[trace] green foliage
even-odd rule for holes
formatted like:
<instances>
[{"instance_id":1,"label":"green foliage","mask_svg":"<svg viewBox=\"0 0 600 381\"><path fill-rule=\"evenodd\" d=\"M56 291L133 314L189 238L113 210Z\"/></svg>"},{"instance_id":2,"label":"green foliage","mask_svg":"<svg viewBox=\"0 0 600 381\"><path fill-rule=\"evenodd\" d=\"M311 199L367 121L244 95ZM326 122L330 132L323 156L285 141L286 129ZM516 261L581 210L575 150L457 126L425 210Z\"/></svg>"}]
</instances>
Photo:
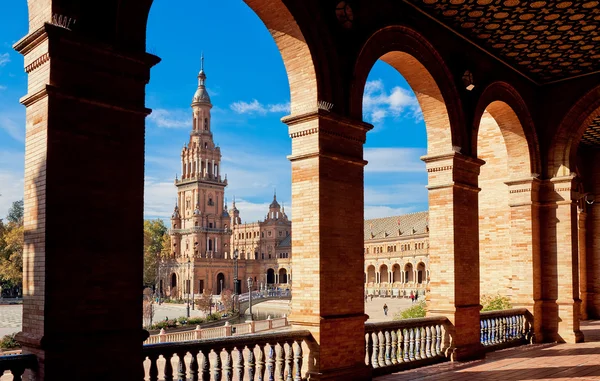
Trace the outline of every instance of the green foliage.
<instances>
[{"instance_id":1,"label":"green foliage","mask_svg":"<svg viewBox=\"0 0 600 381\"><path fill-rule=\"evenodd\" d=\"M15 338L16 334L17 333L13 333L13 334L6 335L1 338L0 339L0 349L11 349L20 348L20 345Z\"/></svg>"},{"instance_id":2,"label":"green foliage","mask_svg":"<svg viewBox=\"0 0 600 381\"><path fill-rule=\"evenodd\" d=\"M504 310L512 308L509 297L498 295L481 295L481 304L483 307L481 311L487 311Z\"/></svg>"},{"instance_id":3,"label":"green foliage","mask_svg":"<svg viewBox=\"0 0 600 381\"><path fill-rule=\"evenodd\" d=\"M217 312L207 315L206 320L207 322L216 321L221 319L221 314Z\"/></svg>"},{"instance_id":4,"label":"green foliage","mask_svg":"<svg viewBox=\"0 0 600 381\"><path fill-rule=\"evenodd\" d=\"M23 222L23 200L13 202L7 217L7 224L0 219L0 285L4 288L20 287L22 283L23 261L24 233Z\"/></svg>"},{"instance_id":5,"label":"green foliage","mask_svg":"<svg viewBox=\"0 0 600 381\"><path fill-rule=\"evenodd\" d=\"M144 220L144 286L151 287L157 283L158 267L160 259L165 255L165 249L170 251L170 239L167 233L168 230L164 223L161 219L154 220ZM168 243L169 247L164 247L165 243Z\"/></svg>"},{"instance_id":6,"label":"green foliage","mask_svg":"<svg viewBox=\"0 0 600 381\"><path fill-rule=\"evenodd\" d=\"M426 313L426 304L424 300L422 300L413 305L409 308L405 310L395 314L393 320L398 320L414 318L420 318L425 317Z\"/></svg>"},{"instance_id":7,"label":"green foliage","mask_svg":"<svg viewBox=\"0 0 600 381\"><path fill-rule=\"evenodd\" d=\"M204 323L205 321L203 318L199 317L191 317L187 320L187 324L190 325L198 325Z\"/></svg>"}]
</instances>

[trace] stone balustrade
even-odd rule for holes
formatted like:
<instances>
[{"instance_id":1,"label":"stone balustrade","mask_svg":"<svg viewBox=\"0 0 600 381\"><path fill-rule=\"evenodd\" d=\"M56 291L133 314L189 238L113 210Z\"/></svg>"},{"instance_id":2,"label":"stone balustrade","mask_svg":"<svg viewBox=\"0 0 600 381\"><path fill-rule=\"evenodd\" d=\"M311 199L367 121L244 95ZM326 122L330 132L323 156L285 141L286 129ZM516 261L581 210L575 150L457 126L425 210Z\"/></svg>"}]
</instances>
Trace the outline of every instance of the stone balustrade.
<instances>
[{"instance_id":1,"label":"stone balustrade","mask_svg":"<svg viewBox=\"0 0 600 381\"><path fill-rule=\"evenodd\" d=\"M445 317L432 317L430 318L408 319L382 323L365 323L366 364L373 368L373 375L387 374L409 368L426 365L447 360L444 354L444 343L450 341L446 337L448 331L446 328L449 322Z\"/></svg>"},{"instance_id":2,"label":"stone balustrade","mask_svg":"<svg viewBox=\"0 0 600 381\"><path fill-rule=\"evenodd\" d=\"M260 379L272 380L301 381L302 367L305 362L303 344L307 345L312 338L310 332L306 330L256 334L205 340L172 343L165 343L144 345L143 349L145 378L151 381L165 380L172 381L175 377L179 380L198 380L209 381L255 379L255 375Z\"/></svg>"},{"instance_id":3,"label":"stone balustrade","mask_svg":"<svg viewBox=\"0 0 600 381\"><path fill-rule=\"evenodd\" d=\"M287 317L273 319L269 318L261 321L253 321L232 325L227 322L224 326L209 328L202 328L198 326L193 330L184 331L169 333L162 329L159 334L150 336L143 344L151 344L171 342L177 342L207 339L213 339L238 335L256 333L277 328L283 328L288 326Z\"/></svg>"},{"instance_id":4,"label":"stone balustrade","mask_svg":"<svg viewBox=\"0 0 600 381\"><path fill-rule=\"evenodd\" d=\"M21 381L23 373L28 369L35 369L37 365L37 360L35 355L31 354L15 354L13 355L0 356L0 378L6 371L10 371L13 376L13 381Z\"/></svg>"},{"instance_id":5,"label":"stone balustrade","mask_svg":"<svg viewBox=\"0 0 600 381\"><path fill-rule=\"evenodd\" d=\"M512 309L508 310L490 311L480 313L480 325L481 343L489 350L495 350L499 347L505 347L524 344L531 342L533 321L531 315L527 309Z\"/></svg>"}]
</instances>

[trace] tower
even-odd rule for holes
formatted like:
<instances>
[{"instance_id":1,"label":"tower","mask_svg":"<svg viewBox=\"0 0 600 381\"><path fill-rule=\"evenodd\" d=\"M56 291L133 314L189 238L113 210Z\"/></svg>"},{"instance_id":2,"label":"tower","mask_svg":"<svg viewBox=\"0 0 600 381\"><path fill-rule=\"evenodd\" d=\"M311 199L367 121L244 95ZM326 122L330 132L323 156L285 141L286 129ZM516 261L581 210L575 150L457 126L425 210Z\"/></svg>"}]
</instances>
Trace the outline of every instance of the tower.
<instances>
[{"instance_id":1,"label":"tower","mask_svg":"<svg viewBox=\"0 0 600 381\"><path fill-rule=\"evenodd\" d=\"M206 86L206 75L204 69L204 57L201 58L201 69L198 75L198 86L193 96L191 105L192 111L192 128L188 142L181 151L181 164L182 172L181 179L176 179L175 184L177 188L180 222L179 227L172 226L172 236L180 236L172 238L172 242L180 242L179 247L172 247L176 257L183 258L224 258L228 256L231 219L224 206L224 192L227 185L227 180L221 178L220 165L221 155L220 148L214 144L211 128L211 112L212 104Z\"/></svg>"}]
</instances>

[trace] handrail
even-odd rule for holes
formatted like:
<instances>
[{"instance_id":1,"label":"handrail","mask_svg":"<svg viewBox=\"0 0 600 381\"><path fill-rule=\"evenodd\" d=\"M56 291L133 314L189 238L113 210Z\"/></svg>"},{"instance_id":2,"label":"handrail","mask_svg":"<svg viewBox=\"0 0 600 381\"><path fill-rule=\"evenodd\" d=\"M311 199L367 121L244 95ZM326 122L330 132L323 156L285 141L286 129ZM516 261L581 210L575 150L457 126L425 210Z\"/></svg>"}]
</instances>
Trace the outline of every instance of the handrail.
<instances>
[{"instance_id":1,"label":"handrail","mask_svg":"<svg viewBox=\"0 0 600 381\"><path fill-rule=\"evenodd\" d=\"M35 355L31 354L17 354L15 355L6 355L0 356L0 377L5 371L9 371L12 373L14 381L21 381L23 373L28 369L37 369L37 359Z\"/></svg>"},{"instance_id":2,"label":"handrail","mask_svg":"<svg viewBox=\"0 0 600 381\"><path fill-rule=\"evenodd\" d=\"M302 366L304 361L303 344L307 345L313 340L310 331L304 330L295 331L253 334L248 335L172 343L149 344L143 346L143 354L147 366L145 376L151 381L156 381L164 379L173 380L175 370L180 374L185 374L186 370L190 370L190 379L196 379L208 380L213 376L215 380L221 380L221 375L228 380L235 378L242 380L246 372L253 381L255 374L264 375L266 370L266 379L274 379L277 373L278 379L284 379L296 381L302 381ZM159 361L164 363L162 370L159 375Z\"/></svg>"},{"instance_id":3,"label":"handrail","mask_svg":"<svg viewBox=\"0 0 600 381\"><path fill-rule=\"evenodd\" d=\"M450 332L447 328L450 323L446 317L425 317L427 318L405 319L396 321L377 323L365 323L365 341L366 349L365 364L372 368L373 375L381 375L416 367L446 361L445 353L446 347L450 341L448 336Z\"/></svg>"},{"instance_id":4,"label":"handrail","mask_svg":"<svg viewBox=\"0 0 600 381\"><path fill-rule=\"evenodd\" d=\"M527 309L522 308L505 310L480 312L480 342L488 350L494 350L511 346L527 344L531 342L533 337L533 318Z\"/></svg>"}]
</instances>

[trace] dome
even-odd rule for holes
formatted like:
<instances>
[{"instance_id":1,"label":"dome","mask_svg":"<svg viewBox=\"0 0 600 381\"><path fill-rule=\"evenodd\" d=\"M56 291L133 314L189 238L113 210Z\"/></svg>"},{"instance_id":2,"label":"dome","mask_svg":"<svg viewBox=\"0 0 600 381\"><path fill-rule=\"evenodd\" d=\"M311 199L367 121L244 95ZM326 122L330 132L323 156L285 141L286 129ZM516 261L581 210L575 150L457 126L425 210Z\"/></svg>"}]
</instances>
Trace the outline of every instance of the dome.
<instances>
[{"instance_id":1,"label":"dome","mask_svg":"<svg viewBox=\"0 0 600 381\"><path fill-rule=\"evenodd\" d=\"M210 104L210 97L205 87L199 87L196 91L193 97L192 103L206 103Z\"/></svg>"},{"instance_id":2,"label":"dome","mask_svg":"<svg viewBox=\"0 0 600 381\"><path fill-rule=\"evenodd\" d=\"M276 197L275 195L274 198L271 204L270 205L270 209L276 209L280 208L280 204L277 202Z\"/></svg>"}]
</instances>

